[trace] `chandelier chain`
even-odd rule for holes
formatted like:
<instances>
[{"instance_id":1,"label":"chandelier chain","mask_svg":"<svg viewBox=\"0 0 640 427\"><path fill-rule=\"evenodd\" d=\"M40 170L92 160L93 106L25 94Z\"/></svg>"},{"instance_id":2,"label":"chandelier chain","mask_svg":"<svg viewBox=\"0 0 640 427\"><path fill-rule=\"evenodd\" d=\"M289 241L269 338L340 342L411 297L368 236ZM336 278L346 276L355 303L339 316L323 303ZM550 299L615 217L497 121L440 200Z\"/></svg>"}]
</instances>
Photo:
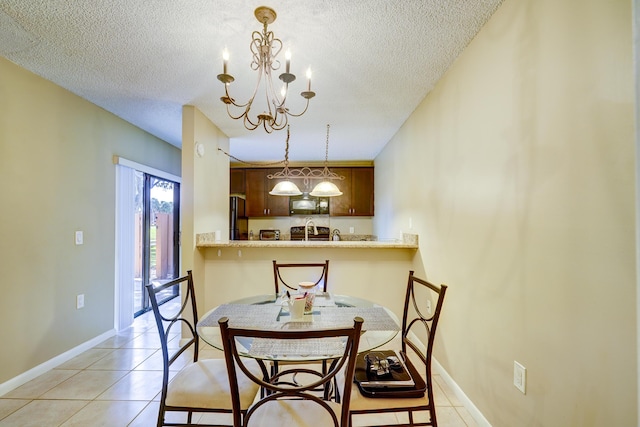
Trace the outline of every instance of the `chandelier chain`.
<instances>
[{"instance_id":1,"label":"chandelier chain","mask_svg":"<svg viewBox=\"0 0 640 427\"><path fill-rule=\"evenodd\" d=\"M328 154L329 140L329 136L330 124L327 124L326 140L325 157L325 166L327 166L328 162Z\"/></svg>"}]
</instances>

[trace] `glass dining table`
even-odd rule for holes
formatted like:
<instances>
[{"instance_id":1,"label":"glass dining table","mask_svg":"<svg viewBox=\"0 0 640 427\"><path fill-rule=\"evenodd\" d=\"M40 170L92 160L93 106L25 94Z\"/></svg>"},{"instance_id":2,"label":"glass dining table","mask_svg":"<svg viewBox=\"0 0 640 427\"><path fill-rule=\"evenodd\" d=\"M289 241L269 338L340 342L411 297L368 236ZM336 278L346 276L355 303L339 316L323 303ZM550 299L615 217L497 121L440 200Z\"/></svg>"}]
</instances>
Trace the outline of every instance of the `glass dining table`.
<instances>
[{"instance_id":1,"label":"glass dining table","mask_svg":"<svg viewBox=\"0 0 640 427\"><path fill-rule=\"evenodd\" d=\"M213 308L204 315L197 324L197 331L202 340L217 349L223 349L218 320L223 317L229 318L229 326L234 327L268 330L284 330L288 329L305 330L345 327L353 326L353 318L358 316L364 319L358 352L369 351L385 344L394 338L400 330L398 318L391 310L367 300L355 297L328 293L318 293L315 298L312 311L299 320L292 320L284 297L273 294L258 295L233 301ZM239 343L238 350L241 355L263 360L300 362L326 360L332 359L342 354L344 343L336 339L304 340L294 343L262 338L248 339Z\"/></svg>"}]
</instances>

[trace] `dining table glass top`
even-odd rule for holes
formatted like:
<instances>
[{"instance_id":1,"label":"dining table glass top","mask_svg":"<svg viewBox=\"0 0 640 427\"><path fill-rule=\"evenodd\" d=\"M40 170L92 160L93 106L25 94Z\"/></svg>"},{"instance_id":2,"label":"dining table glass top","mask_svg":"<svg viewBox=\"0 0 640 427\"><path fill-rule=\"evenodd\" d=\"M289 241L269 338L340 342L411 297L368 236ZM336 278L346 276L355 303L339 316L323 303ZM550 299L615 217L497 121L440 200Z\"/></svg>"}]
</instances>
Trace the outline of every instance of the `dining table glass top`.
<instances>
[{"instance_id":1,"label":"dining table glass top","mask_svg":"<svg viewBox=\"0 0 640 427\"><path fill-rule=\"evenodd\" d=\"M318 293L315 298L312 311L299 320L292 320L287 305L281 296L274 294L258 295L240 299L216 307L205 314L197 324L197 332L205 342L218 349L223 350L218 321L221 317L228 317L230 327L270 330L304 330L323 329L353 326L354 317L359 316L364 320L358 352L368 351L381 346L393 339L400 330L398 318L391 310L367 300L355 297L328 293ZM266 360L291 361L307 361L331 359L340 355L345 343L335 339L300 340L292 341L259 338L253 339L246 338L239 343L238 350L241 355Z\"/></svg>"}]
</instances>

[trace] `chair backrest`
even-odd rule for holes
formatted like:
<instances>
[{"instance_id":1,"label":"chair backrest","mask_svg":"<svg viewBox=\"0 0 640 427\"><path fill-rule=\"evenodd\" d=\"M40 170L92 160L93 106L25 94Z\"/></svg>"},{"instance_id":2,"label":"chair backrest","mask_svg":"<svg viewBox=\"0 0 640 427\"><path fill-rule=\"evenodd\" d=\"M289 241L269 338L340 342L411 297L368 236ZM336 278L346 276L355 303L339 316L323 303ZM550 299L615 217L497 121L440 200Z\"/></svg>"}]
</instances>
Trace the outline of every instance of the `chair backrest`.
<instances>
[{"instance_id":1,"label":"chair backrest","mask_svg":"<svg viewBox=\"0 0 640 427\"><path fill-rule=\"evenodd\" d=\"M328 279L329 259L322 263L279 263L273 259L274 282L276 295L280 293L280 285L282 284L285 290L289 289L293 290L297 290L299 281L308 281L313 282L317 285L322 282L321 288L323 292L327 292ZM281 271L282 269L292 273L290 275Z\"/></svg>"},{"instance_id":2,"label":"chair backrest","mask_svg":"<svg viewBox=\"0 0 640 427\"><path fill-rule=\"evenodd\" d=\"M410 271L409 274L404 306L402 325L402 353L408 357L407 351L408 347L425 365L425 372L429 395L429 402L433 402L431 382L431 360L436 331L446 291L448 285L437 286L427 281L414 276L414 271Z\"/></svg>"},{"instance_id":3,"label":"chair backrest","mask_svg":"<svg viewBox=\"0 0 640 427\"><path fill-rule=\"evenodd\" d=\"M268 330L236 328L229 326L229 319L225 316L219 320L231 390L234 419L234 425L239 425L240 420L238 388L238 376L241 372L266 391L265 396L254 404L247 412L244 418L245 426L255 412L259 417L259 410L263 405L274 404L269 402L288 400L306 400L314 402L324 408L333 420L333 426L348 426L350 396L363 318L355 317L353 327L305 330L296 329L288 330ZM264 377L255 376L246 365L248 359L238 355L238 346L246 345L248 339L254 339L252 346L260 346L256 340L271 340L260 342L267 345L304 346L306 343L314 347L322 347L324 352L330 347L335 354L328 369L324 373L304 365L287 365L287 369L281 370L271 376L262 360L258 359ZM342 401L339 414L336 414L327 401L327 396L318 396L317 389L330 390L332 381L341 370L346 377L341 391ZM307 381L290 380L293 375L302 374Z\"/></svg>"},{"instance_id":4,"label":"chair backrest","mask_svg":"<svg viewBox=\"0 0 640 427\"><path fill-rule=\"evenodd\" d=\"M195 327L198 318L196 304L192 272L188 271L186 276L180 277L156 286L152 283L146 286L159 334L163 360L163 375L162 402L166 396L167 388L169 381L169 368L186 350L193 346L193 362L198 361L199 339ZM161 293L172 293L176 288L180 291L180 285L184 285L181 291L182 302L177 310L174 305L159 305L157 296ZM177 347L172 346L170 354L168 343L173 337L181 344ZM174 335L179 335L183 333L182 337Z\"/></svg>"}]
</instances>

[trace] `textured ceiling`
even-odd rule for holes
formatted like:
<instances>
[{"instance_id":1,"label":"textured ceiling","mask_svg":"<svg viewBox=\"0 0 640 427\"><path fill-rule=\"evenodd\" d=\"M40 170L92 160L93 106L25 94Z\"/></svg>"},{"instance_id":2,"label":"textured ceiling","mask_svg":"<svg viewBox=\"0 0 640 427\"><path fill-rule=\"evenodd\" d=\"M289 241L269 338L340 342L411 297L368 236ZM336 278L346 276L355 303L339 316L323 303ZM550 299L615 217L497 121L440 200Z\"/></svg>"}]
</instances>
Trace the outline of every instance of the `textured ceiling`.
<instances>
[{"instance_id":1,"label":"textured ceiling","mask_svg":"<svg viewBox=\"0 0 640 427\"><path fill-rule=\"evenodd\" d=\"M278 17L269 28L292 51L291 70L299 78L290 86L295 96L287 103L293 112L303 107L302 98L296 95L306 86L305 70L310 66L313 70L312 89L317 93L304 117L291 119L290 160L325 160L326 124L331 124L329 160L371 160L377 155L497 8L502 0L349 0L257 0L235 1L211 0L83 0L0 0L0 55L96 104L171 144L181 147L181 111L183 105L194 105L231 138L231 154L248 161L283 159L286 131L267 134L262 130L246 131L240 122L229 118L221 101L224 86L215 78L222 70L222 51L226 47L230 53L229 71L236 79L229 89L233 97L244 103L255 88L257 73L251 70L249 45L252 30L262 30L253 13L255 8L265 4L276 10Z\"/></svg>"}]
</instances>

